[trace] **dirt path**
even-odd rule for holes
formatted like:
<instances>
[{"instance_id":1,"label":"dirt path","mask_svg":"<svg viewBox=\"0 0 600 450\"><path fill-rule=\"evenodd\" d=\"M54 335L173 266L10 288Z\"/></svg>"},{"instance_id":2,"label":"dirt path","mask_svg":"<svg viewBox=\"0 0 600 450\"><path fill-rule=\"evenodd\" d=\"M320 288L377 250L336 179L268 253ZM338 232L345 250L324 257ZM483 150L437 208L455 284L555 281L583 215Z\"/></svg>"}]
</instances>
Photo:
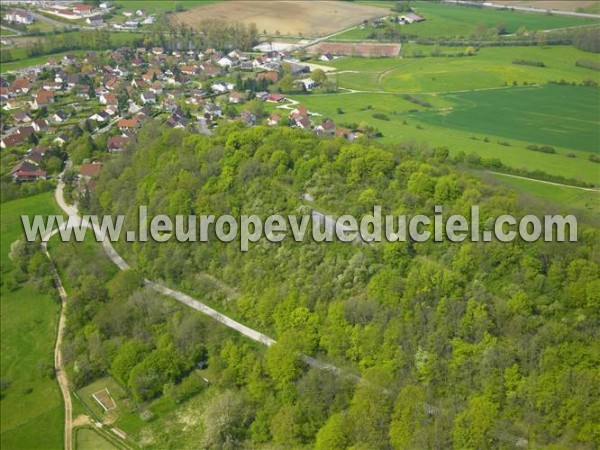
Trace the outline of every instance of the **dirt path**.
<instances>
[{"instance_id":1,"label":"dirt path","mask_svg":"<svg viewBox=\"0 0 600 450\"><path fill-rule=\"evenodd\" d=\"M72 419L72 403L67 376L64 369L61 347L64 334L65 322L65 316L67 304L67 295L62 283L55 265L47 249L47 242L43 242L42 245L45 253L50 262L52 275L61 299L61 309L54 351L54 362L56 378L59 384L64 403L64 413L65 417L64 421L65 425L64 430L64 450L73 450L72 435L72 430L73 426Z\"/></svg>"}]
</instances>

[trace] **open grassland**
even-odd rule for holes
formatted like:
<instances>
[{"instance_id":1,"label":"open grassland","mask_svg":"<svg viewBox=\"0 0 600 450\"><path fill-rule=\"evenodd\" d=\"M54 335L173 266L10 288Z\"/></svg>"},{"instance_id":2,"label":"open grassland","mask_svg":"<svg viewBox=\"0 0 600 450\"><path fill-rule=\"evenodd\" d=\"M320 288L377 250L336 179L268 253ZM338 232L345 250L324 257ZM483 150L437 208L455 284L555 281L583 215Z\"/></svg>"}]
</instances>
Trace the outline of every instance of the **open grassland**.
<instances>
[{"instance_id":1,"label":"open grassland","mask_svg":"<svg viewBox=\"0 0 600 450\"><path fill-rule=\"evenodd\" d=\"M600 221L600 192L596 191L589 191L563 186L559 186L528 179L518 178L504 174L488 173L485 177L510 186L520 192L524 201L542 207L543 214L575 214L578 220L582 220L590 221L597 226Z\"/></svg>"},{"instance_id":2,"label":"open grassland","mask_svg":"<svg viewBox=\"0 0 600 450\"><path fill-rule=\"evenodd\" d=\"M542 88L519 88L504 90L490 90L447 95L443 96L455 105L450 111L425 113L418 116L419 120L429 123L473 132L565 148L598 153L600 149L600 89L568 86L549 86ZM550 157L560 155L546 155Z\"/></svg>"},{"instance_id":3,"label":"open grassland","mask_svg":"<svg viewBox=\"0 0 600 450\"><path fill-rule=\"evenodd\" d=\"M567 46L553 46L551 47L488 47L480 49L474 56L454 57L433 57L386 59L341 58L325 64L336 68L340 72L337 76L341 87L358 90L414 93L421 92L444 92L499 87L514 84L540 84L564 79L569 82L581 82L587 79L598 79L598 73L589 69L576 66L577 60L594 57L589 53ZM417 54L429 55L433 47L418 45L407 45L403 50L403 54L410 56ZM544 63L546 67L512 64L519 59ZM465 49L444 47L439 50L447 54L454 54Z\"/></svg>"},{"instance_id":4,"label":"open grassland","mask_svg":"<svg viewBox=\"0 0 600 450\"><path fill-rule=\"evenodd\" d=\"M487 8L479 8L420 1L414 3L415 12L425 18L424 22L405 26L397 25L401 33L426 38L453 37L468 37L474 34L478 27L483 25L487 28L491 28L501 24L505 27L506 33L514 33L523 27L529 31L555 29L596 24L600 23L598 19L524 12ZM364 40L373 32L380 30L369 27L361 29L356 28L335 36L335 40Z\"/></svg>"},{"instance_id":5,"label":"open grassland","mask_svg":"<svg viewBox=\"0 0 600 450\"><path fill-rule=\"evenodd\" d=\"M76 50L72 51L62 52L39 56L23 59L16 61L1 64L1 69L2 73L14 70L22 69L28 67L45 64L49 58L62 58L63 55L72 54L78 56L84 55L85 51L81 50Z\"/></svg>"},{"instance_id":6,"label":"open grassland","mask_svg":"<svg viewBox=\"0 0 600 450\"><path fill-rule=\"evenodd\" d=\"M173 20L193 27L204 19L217 18L232 22L255 23L259 31L266 30L268 34L275 34L279 33L290 36L314 36L330 34L357 24L365 20L384 16L388 14L388 10L364 4L357 4L349 2L327 1L296 2L292 1L273 2L252 0L246 1L224 2L205 5L174 15Z\"/></svg>"},{"instance_id":7,"label":"open grassland","mask_svg":"<svg viewBox=\"0 0 600 450\"><path fill-rule=\"evenodd\" d=\"M589 152L556 146L557 154L545 154L525 149L529 144L541 144L533 140L527 135L520 140L512 137L498 136L482 132L474 122L472 130L449 127L432 121L430 117L437 113L404 100L400 95L383 93L348 93L346 94L318 94L292 97L307 106L309 110L334 119L337 124L358 124L365 123L377 127L383 134L382 142L394 144L411 141L425 143L430 147L447 146L453 156L460 152L479 154L482 158L497 158L505 165L516 168L524 168L528 170L541 170L549 174L573 178L592 183L599 183L598 164L588 161ZM419 99L429 102L434 110L441 112L447 111L451 100L445 96L434 96L416 95ZM388 120L383 120L372 117L377 111L386 115ZM566 157L568 153L574 153L575 158ZM502 145L506 141L510 142L510 146ZM541 91L554 88L539 88ZM538 138L543 133L533 134ZM584 90L588 88L576 88Z\"/></svg>"},{"instance_id":8,"label":"open grassland","mask_svg":"<svg viewBox=\"0 0 600 450\"><path fill-rule=\"evenodd\" d=\"M87 428L81 428L76 431L76 450L116 450L119 448L108 441L96 431L94 429L85 427Z\"/></svg>"},{"instance_id":9,"label":"open grassland","mask_svg":"<svg viewBox=\"0 0 600 450\"><path fill-rule=\"evenodd\" d=\"M60 305L55 294L40 294L28 283L15 290L8 290L6 279L12 276L13 265L8 256L11 243L22 237L20 214L48 214L57 212L50 192L1 204L1 269L2 273L1 300L1 377L10 383L0 402L1 414L0 446L4 449L61 449L63 444L63 427L64 413L59 389L55 380L42 373L44 369L53 367L53 349Z\"/></svg>"}]
</instances>

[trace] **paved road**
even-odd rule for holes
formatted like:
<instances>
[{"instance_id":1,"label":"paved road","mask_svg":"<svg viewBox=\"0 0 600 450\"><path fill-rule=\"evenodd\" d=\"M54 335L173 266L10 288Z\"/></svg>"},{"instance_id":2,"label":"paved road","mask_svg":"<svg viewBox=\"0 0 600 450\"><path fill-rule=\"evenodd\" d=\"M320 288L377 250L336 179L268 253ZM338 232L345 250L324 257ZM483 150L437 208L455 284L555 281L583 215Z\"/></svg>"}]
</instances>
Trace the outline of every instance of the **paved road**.
<instances>
[{"instance_id":1,"label":"paved road","mask_svg":"<svg viewBox=\"0 0 600 450\"><path fill-rule=\"evenodd\" d=\"M185 305L202 313L247 337L266 346L271 346L277 342L270 337L258 331L244 325L184 293L172 289L145 278L144 284L162 294L170 297ZM62 227L67 227L79 224L94 229L93 224L81 218L78 213L77 207L73 205L68 205L64 199L64 183L61 178L55 191L56 202L63 211L69 216ZM355 380L361 380L358 376L346 372L336 366L316 359L307 355L301 355L301 359L307 364L313 367L348 377ZM120 270L126 270L130 268L126 261L118 254L107 237L100 234L104 250L113 263L118 266ZM58 229L51 234L57 234ZM70 160L66 167L70 167ZM93 232L100 233L99 229Z\"/></svg>"}]
</instances>

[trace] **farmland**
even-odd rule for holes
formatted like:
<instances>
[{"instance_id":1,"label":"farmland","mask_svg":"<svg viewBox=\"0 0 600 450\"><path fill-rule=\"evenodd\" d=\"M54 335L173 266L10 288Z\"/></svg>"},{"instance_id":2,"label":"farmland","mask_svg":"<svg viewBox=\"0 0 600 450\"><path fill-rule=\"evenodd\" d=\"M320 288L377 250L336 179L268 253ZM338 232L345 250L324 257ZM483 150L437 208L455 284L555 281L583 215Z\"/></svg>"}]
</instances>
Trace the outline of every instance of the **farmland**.
<instances>
[{"instance_id":1,"label":"farmland","mask_svg":"<svg viewBox=\"0 0 600 450\"><path fill-rule=\"evenodd\" d=\"M600 102L600 95L597 89L566 86L553 86L541 88L526 88L482 91L447 95L443 96L456 106L449 112L429 112L419 115L419 120L461 130L554 146L591 152L598 152L600 148L598 106Z\"/></svg>"},{"instance_id":2,"label":"farmland","mask_svg":"<svg viewBox=\"0 0 600 450\"><path fill-rule=\"evenodd\" d=\"M13 277L14 267L8 256L11 243L20 238L21 232L20 214L41 214L56 213L50 192L2 204L2 255L1 318L2 340L1 355L2 379L9 383L8 388L4 390L0 403L1 411L1 448L39 448L62 449L63 411L62 401L56 381L47 376L47 369L53 367L53 350L59 307L55 293L41 294L28 282L13 290L9 289L7 280Z\"/></svg>"},{"instance_id":3,"label":"farmland","mask_svg":"<svg viewBox=\"0 0 600 450\"><path fill-rule=\"evenodd\" d=\"M313 36L326 35L355 25L366 19L382 17L390 13L387 9L347 2L342 4L335 1L294 2L290 1L281 2L275 7L268 2L252 0L237 3L234 9L228 2L216 3L202 6L173 15L173 20L191 26L196 26L203 19L221 19L231 22L242 22L246 24L254 23L260 31L266 30L268 34L281 34L289 36Z\"/></svg>"},{"instance_id":4,"label":"farmland","mask_svg":"<svg viewBox=\"0 0 600 450\"><path fill-rule=\"evenodd\" d=\"M181 9L186 10L218 1L219 0L181 0L177 1L157 0L150 1L136 0L122 0L120 1L114 1L115 5L123 9L134 10L141 9L149 14L153 14L169 12L174 12Z\"/></svg>"},{"instance_id":5,"label":"farmland","mask_svg":"<svg viewBox=\"0 0 600 450\"><path fill-rule=\"evenodd\" d=\"M424 38L455 37L468 37L475 33L480 25L489 28L502 24L508 34L515 33L522 27L530 31L555 29L569 27L583 26L598 23L598 19L593 19L534 13L526 13L486 8L460 7L432 2L414 2L416 13L426 18L425 22L407 26L397 25L398 30L402 33ZM362 40L378 29L367 27L353 29L334 37L337 40Z\"/></svg>"}]
</instances>

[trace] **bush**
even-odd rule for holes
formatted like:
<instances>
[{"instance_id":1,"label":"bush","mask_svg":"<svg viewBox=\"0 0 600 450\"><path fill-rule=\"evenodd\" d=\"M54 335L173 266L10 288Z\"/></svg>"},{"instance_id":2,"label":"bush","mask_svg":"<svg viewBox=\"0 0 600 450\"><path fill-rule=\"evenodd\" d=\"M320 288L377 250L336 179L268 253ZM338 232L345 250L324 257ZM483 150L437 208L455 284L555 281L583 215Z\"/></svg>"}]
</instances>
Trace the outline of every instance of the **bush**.
<instances>
[{"instance_id":1,"label":"bush","mask_svg":"<svg viewBox=\"0 0 600 450\"><path fill-rule=\"evenodd\" d=\"M512 64L520 65L524 65L538 67L546 67L543 61L534 61L519 59L512 61Z\"/></svg>"},{"instance_id":2,"label":"bush","mask_svg":"<svg viewBox=\"0 0 600 450\"><path fill-rule=\"evenodd\" d=\"M588 160L595 163L600 163L600 156L599 156L595 154L590 154Z\"/></svg>"},{"instance_id":3,"label":"bush","mask_svg":"<svg viewBox=\"0 0 600 450\"><path fill-rule=\"evenodd\" d=\"M380 113L376 113L372 114L372 116L373 118L381 120L388 121L390 120L388 116L386 114Z\"/></svg>"},{"instance_id":4,"label":"bush","mask_svg":"<svg viewBox=\"0 0 600 450\"><path fill-rule=\"evenodd\" d=\"M533 144L526 147L528 150L545 153L550 154L555 154L556 152L554 148L554 147L546 145L540 146L538 146L534 144Z\"/></svg>"}]
</instances>

